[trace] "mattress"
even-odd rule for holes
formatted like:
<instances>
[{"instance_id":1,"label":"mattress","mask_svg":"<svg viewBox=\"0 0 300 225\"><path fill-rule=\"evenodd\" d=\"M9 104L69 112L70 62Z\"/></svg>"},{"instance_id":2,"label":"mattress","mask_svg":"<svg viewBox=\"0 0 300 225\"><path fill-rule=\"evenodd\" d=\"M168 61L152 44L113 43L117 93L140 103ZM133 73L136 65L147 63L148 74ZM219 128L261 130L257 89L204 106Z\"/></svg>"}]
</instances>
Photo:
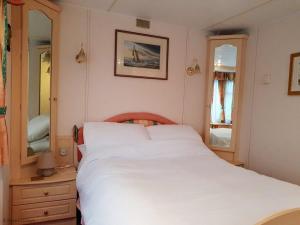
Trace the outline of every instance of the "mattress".
<instances>
[{"instance_id":1,"label":"mattress","mask_svg":"<svg viewBox=\"0 0 300 225\"><path fill-rule=\"evenodd\" d=\"M274 213L291 208L300 207L300 187L265 176L256 173L230 164L217 157L201 141L187 140L170 140L168 141L150 141L134 145L103 147L88 152L82 161L77 177L77 185L80 197L81 209L85 225L253 225L262 219Z\"/></svg>"}]
</instances>

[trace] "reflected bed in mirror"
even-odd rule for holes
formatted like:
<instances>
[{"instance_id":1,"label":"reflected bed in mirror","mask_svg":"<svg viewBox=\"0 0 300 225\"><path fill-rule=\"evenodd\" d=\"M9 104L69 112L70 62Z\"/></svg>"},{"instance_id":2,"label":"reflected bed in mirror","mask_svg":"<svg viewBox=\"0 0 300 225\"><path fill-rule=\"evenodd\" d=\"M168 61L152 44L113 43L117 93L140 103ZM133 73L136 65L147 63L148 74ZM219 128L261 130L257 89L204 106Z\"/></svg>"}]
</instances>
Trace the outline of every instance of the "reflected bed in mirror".
<instances>
[{"instance_id":1,"label":"reflected bed in mirror","mask_svg":"<svg viewBox=\"0 0 300 225\"><path fill-rule=\"evenodd\" d=\"M30 10L28 17L29 27L28 32L28 40L29 49L28 56L29 61L28 64L29 68L28 83L29 81L28 90L28 114L27 137L27 156L32 156L37 153L50 150L50 118L51 76L51 43L52 21L45 15L41 12L36 10Z\"/></svg>"},{"instance_id":2,"label":"reflected bed in mirror","mask_svg":"<svg viewBox=\"0 0 300 225\"><path fill-rule=\"evenodd\" d=\"M212 146L216 146L224 148L230 148L232 136L232 116L233 106L234 92L234 88L236 73L237 47L229 44L223 44L215 49L214 63L213 86L213 94L211 106L210 136L210 143Z\"/></svg>"}]
</instances>

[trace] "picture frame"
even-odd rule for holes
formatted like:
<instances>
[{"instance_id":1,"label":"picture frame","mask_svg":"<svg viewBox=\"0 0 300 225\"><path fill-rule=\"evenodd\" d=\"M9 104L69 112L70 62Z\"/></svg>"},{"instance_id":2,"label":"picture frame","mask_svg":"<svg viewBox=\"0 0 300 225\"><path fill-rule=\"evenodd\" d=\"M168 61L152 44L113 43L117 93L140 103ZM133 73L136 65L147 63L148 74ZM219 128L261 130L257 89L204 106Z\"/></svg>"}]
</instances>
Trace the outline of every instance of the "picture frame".
<instances>
[{"instance_id":1,"label":"picture frame","mask_svg":"<svg viewBox=\"0 0 300 225\"><path fill-rule=\"evenodd\" d=\"M300 52L296 53L294 53L290 55L290 62L289 75L288 94L289 95L300 95Z\"/></svg>"},{"instance_id":2,"label":"picture frame","mask_svg":"<svg viewBox=\"0 0 300 225\"><path fill-rule=\"evenodd\" d=\"M153 35L134 32L116 29L115 32L115 50L114 71L114 75L119 77L123 77L142 78L149 79L168 80L168 66L169 44L169 38L160 36Z\"/></svg>"}]
</instances>

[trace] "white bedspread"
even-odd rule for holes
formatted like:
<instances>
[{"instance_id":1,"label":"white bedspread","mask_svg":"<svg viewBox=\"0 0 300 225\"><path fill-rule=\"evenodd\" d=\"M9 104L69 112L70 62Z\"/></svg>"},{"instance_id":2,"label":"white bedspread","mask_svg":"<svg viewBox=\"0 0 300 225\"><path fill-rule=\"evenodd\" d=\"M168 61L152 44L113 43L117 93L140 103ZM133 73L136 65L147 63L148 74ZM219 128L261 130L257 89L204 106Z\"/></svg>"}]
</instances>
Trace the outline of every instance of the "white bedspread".
<instances>
[{"instance_id":1,"label":"white bedspread","mask_svg":"<svg viewBox=\"0 0 300 225\"><path fill-rule=\"evenodd\" d=\"M202 144L196 141L149 141L148 143L128 146L104 148L100 151L91 153L82 161L77 180L77 184L80 196L82 213L86 225L253 225L261 219L279 211L291 208L300 207L300 187L274 179L237 167L233 166L218 158Z\"/></svg>"}]
</instances>

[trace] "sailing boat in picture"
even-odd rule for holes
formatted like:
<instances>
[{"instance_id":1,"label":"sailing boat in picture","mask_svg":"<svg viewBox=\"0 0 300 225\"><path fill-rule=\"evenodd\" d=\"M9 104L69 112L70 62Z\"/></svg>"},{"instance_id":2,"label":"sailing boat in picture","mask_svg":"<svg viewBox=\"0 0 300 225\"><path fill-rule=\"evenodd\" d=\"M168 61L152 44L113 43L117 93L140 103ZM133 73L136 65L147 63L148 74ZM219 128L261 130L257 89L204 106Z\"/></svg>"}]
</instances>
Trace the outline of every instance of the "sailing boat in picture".
<instances>
[{"instance_id":1,"label":"sailing boat in picture","mask_svg":"<svg viewBox=\"0 0 300 225\"><path fill-rule=\"evenodd\" d=\"M160 69L160 46L158 45L147 44L134 42L130 41L125 41L124 63L124 66L133 67L143 68L154 69Z\"/></svg>"},{"instance_id":2,"label":"sailing boat in picture","mask_svg":"<svg viewBox=\"0 0 300 225\"><path fill-rule=\"evenodd\" d=\"M135 49L135 44L134 47L132 51L133 59L134 62L140 62L139 55L138 56L139 52Z\"/></svg>"}]
</instances>

